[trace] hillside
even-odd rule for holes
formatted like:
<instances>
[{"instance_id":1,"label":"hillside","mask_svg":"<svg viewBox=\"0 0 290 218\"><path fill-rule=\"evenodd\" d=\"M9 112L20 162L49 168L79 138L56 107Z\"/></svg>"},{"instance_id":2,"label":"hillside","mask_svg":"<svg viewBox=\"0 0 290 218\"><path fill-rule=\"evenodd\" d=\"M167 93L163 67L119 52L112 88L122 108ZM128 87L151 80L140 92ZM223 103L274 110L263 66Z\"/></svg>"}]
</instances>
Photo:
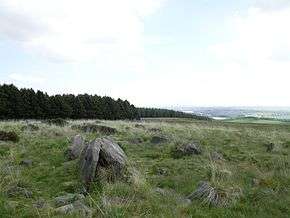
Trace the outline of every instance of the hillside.
<instances>
[{"instance_id":1,"label":"hillside","mask_svg":"<svg viewBox=\"0 0 290 218\"><path fill-rule=\"evenodd\" d=\"M213 121L198 121L190 119L146 119L142 122L122 121L87 120L70 121L59 126L38 121L32 121L0 122L0 131L13 131L19 136L19 140L9 141L0 141L0 217L80 217L75 213L64 215L57 208L56 201L57 197L65 196L69 193L84 197L82 201L86 209L92 213L93 217L288 217L290 213L289 205L290 201L289 189L290 185L290 125L273 125L228 123ZM81 134L87 141L104 136L109 137L120 145L128 157L128 169L129 173L126 179L108 180L106 176L97 178L89 192L84 194L78 171L78 160L68 161L65 155L67 149L71 142L71 138L77 134ZM83 131L78 127L84 123L99 126L111 127L110 131ZM183 145L193 144L197 146L190 149L184 149Z\"/></svg>"}]
</instances>

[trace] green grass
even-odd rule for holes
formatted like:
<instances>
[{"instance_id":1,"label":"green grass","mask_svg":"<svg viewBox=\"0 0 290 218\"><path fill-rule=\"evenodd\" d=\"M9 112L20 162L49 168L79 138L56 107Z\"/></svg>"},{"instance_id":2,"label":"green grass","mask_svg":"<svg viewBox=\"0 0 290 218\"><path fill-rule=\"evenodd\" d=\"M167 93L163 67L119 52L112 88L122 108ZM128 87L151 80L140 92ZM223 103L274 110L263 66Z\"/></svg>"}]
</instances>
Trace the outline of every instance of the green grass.
<instances>
[{"instance_id":1,"label":"green grass","mask_svg":"<svg viewBox=\"0 0 290 218\"><path fill-rule=\"evenodd\" d=\"M93 211L95 217L289 217L290 211L290 126L277 124L237 123L210 121L196 121L189 119L148 119L142 124L145 128L135 127L136 122L116 121L102 121L102 125L118 128L118 133L110 136L120 144L128 156L133 173L128 181L118 181L111 183L102 180L96 181L90 194L86 196L86 203ZM26 122L0 122L0 130L17 132L20 138L19 142L0 142L0 217L61 217L54 213L53 199L65 193L79 193L82 187L78 179L77 166L77 161L66 162L64 153L70 142L70 138L76 134L81 133L87 140L103 136L97 133L87 134L69 127L84 122L95 122L93 121L71 121L69 126L62 127L52 126L34 121L40 127L38 131L21 130ZM194 191L200 181L207 181L218 190L222 191L230 202L227 207L215 207L203 204L200 200L195 200L188 204L184 202L185 197ZM180 158L173 158L172 152L174 147L192 141L199 143L203 151L202 155L188 156ZM25 188L33 193L31 199L23 196L7 196L7 190L16 185ZM155 135L167 137L167 142L160 144L151 144L150 139ZM209 155L215 151L222 153L224 160L214 161ZM22 159L29 159L33 161L32 167L25 167L18 165ZM271 153L266 152L265 143L273 142L276 146ZM44 207L40 208L34 207L37 201L45 202ZM163 194L157 193L156 188L165 189ZM159 129L158 133L149 129Z\"/></svg>"}]
</instances>

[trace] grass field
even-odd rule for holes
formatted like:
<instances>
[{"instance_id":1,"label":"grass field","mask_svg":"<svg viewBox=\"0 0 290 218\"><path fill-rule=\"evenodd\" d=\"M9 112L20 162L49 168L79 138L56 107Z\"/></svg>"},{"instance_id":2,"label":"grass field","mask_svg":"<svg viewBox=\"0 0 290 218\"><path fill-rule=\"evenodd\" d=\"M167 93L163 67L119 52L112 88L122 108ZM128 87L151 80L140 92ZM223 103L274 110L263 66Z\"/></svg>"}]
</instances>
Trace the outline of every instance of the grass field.
<instances>
[{"instance_id":1,"label":"grass field","mask_svg":"<svg viewBox=\"0 0 290 218\"><path fill-rule=\"evenodd\" d=\"M288 120L282 120L271 118L265 118L247 117L242 117L240 118L231 118L224 120L224 122L241 123L248 123L265 124L286 124L290 125L290 121Z\"/></svg>"},{"instance_id":2,"label":"grass field","mask_svg":"<svg viewBox=\"0 0 290 218\"><path fill-rule=\"evenodd\" d=\"M129 167L135 171L127 181L108 182L100 180L96 181L89 195L86 195L85 203L93 212L93 217L290 217L290 126L278 124L273 125L252 123L237 123L210 121L195 121L187 119L145 119L138 127L136 122L122 121L99 121L104 125L116 128L119 133L109 136L120 144L129 158ZM70 121L68 126L60 127L35 121L29 121L40 128L36 130L28 129L26 121L0 122L0 130L15 131L21 139L17 142L0 142L0 217L64 217L55 212L54 198L69 193L79 193L82 189L77 170L77 161L66 161L64 153L70 143L70 138L77 134L81 134L88 140L104 136L99 133L85 133L70 127L85 122L95 123L94 119L87 121ZM202 199L196 199L191 202L186 201L186 197L196 189L201 181L208 181L222 199L226 199L226 206L211 206ZM197 142L202 147L202 154L176 158L174 154L174 147L191 142ZM9 191L14 187L21 187L32 193L30 197L20 194L11 195ZM157 144L150 140L155 136L166 138L165 142ZM32 160L32 165L27 167L18 164L25 159ZM274 143L274 150L268 153L264 144ZM221 154L224 158L217 160L212 158L213 151ZM73 214L65 217L79 217Z\"/></svg>"}]
</instances>

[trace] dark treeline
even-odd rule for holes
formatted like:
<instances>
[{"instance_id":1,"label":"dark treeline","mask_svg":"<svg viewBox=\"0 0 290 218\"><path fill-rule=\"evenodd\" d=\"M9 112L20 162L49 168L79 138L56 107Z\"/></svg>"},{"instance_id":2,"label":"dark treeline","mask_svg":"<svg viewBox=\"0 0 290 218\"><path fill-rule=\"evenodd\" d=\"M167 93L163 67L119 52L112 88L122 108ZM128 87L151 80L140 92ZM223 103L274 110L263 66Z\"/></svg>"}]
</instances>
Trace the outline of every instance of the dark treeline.
<instances>
[{"instance_id":1,"label":"dark treeline","mask_svg":"<svg viewBox=\"0 0 290 218\"><path fill-rule=\"evenodd\" d=\"M184 117L200 119L201 117L171 110L147 108L137 108L126 100L117 99L117 100L107 96L103 97L96 95L92 95L84 94L75 96L71 94L57 95L49 96L48 94L41 91L35 91L32 89L18 89L16 86L3 84L4 85L0 85L0 119L44 119L59 118L82 119L104 119L108 120L127 119L131 120L143 117Z\"/></svg>"},{"instance_id":2,"label":"dark treeline","mask_svg":"<svg viewBox=\"0 0 290 218\"><path fill-rule=\"evenodd\" d=\"M60 118L83 119L81 118L90 119L106 119L110 120L123 119L134 119L138 118L138 112L136 108L126 100L124 101L120 99L116 100L109 97L102 97L95 95L91 95L85 94L76 96L71 94L50 96L42 91L35 91L32 89L19 89L13 85L5 85L0 85L0 119L41 119Z\"/></svg>"},{"instance_id":3,"label":"dark treeline","mask_svg":"<svg viewBox=\"0 0 290 218\"><path fill-rule=\"evenodd\" d=\"M209 120L210 118L204 116L200 116L192 114L182 112L178 111L170 110L166 109L148 108L138 108L139 114L140 117L144 118L148 118L152 117L155 118L159 117L184 118L191 118L199 120Z\"/></svg>"}]
</instances>

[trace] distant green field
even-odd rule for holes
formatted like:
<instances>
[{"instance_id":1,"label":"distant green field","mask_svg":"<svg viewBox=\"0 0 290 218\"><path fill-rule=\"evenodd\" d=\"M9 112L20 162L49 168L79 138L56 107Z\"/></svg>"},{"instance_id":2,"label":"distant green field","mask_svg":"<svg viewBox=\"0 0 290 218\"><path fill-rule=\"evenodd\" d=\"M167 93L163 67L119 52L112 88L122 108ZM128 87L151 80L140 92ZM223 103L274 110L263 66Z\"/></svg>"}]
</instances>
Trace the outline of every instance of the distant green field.
<instances>
[{"instance_id":1,"label":"distant green field","mask_svg":"<svg viewBox=\"0 0 290 218\"><path fill-rule=\"evenodd\" d=\"M245 123L262 124L289 124L290 126L290 121L282 120L267 118L262 118L248 117L244 117L242 118L236 118L228 119L224 120L224 122L239 123Z\"/></svg>"}]
</instances>

